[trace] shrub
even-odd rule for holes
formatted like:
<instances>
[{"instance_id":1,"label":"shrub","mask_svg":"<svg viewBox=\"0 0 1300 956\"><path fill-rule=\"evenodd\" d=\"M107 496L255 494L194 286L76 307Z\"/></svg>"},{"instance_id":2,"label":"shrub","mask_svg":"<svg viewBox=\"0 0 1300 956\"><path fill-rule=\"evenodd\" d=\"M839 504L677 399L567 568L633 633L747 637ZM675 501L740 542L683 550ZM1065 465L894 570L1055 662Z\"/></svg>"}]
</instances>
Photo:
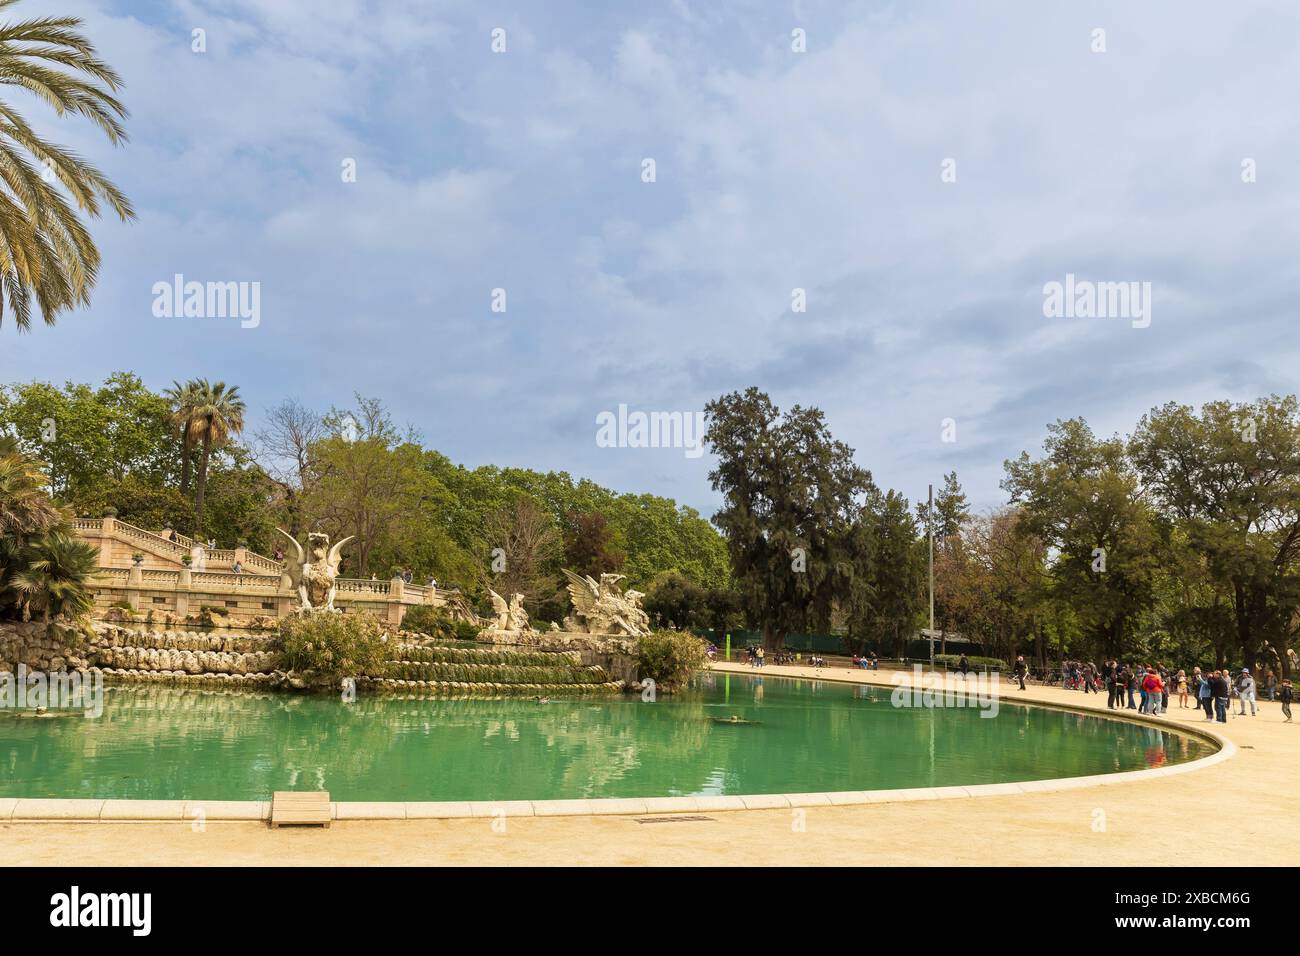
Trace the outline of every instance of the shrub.
<instances>
[{"instance_id":1,"label":"shrub","mask_svg":"<svg viewBox=\"0 0 1300 956\"><path fill-rule=\"evenodd\" d=\"M403 630L420 633L439 640L476 640L480 629L469 621L452 619L443 609L427 605L418 605L406 610L401 626Z\"/></svg>"},{"instance_id":2,"label":"shrub","mask_svg":"<svg viewBox=\"0 0 1300 956\"><path fill-rule=\"evenodd\" d=\"M639 639L637 654L638 673L641 679L652 679L659 690L670 693L685 685L696 672L703 667L706 659L705 644L701 639L687 632L660 629Z\"/></svg>"},{"instance_id":3,"label":"shrub","mask_svg":"<svg viewBox=\"0 0 1300 956\"><path fill-rule=\"evenodd\" d=\"M344 615L321 610L288 617L280 623L280 654L283 668L299 673L309 686L336 687L340 678L362 676L383 676L386 669L387 640L381 625L367 615Z\"/></svg>"}]
</instances>

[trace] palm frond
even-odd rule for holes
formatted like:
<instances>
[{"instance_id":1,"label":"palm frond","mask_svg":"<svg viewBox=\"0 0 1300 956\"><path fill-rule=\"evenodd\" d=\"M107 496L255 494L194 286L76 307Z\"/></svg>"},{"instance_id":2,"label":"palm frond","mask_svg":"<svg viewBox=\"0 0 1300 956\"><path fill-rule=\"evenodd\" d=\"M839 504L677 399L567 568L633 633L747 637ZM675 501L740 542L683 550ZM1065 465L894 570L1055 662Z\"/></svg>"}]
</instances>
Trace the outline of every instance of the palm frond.
<instances>
[{"instance_id":1,"label":"palm frond","mask_svg":"<svg viewBox=\"0 0 1300 956\"><path fill-rule=\"evenodd\" d=\"M38 135L8 100L0 98L0 326L7 308L20 332L29 331L34 310L39 311L47 325L53 325L59 313L88 304L100 263L99 253L77 210L98 219L104 202L124 221L135 217L129 199L94 164ZM0 23L0 86L27 90L59 114L75 114L95 123L114 146L125 142L127 110L115 94L123 84L119 75L101 58L83 32L80 18L47 16ZM0 12L14 6L18 0L0 0Z\"/></svg>"}]
</instances>

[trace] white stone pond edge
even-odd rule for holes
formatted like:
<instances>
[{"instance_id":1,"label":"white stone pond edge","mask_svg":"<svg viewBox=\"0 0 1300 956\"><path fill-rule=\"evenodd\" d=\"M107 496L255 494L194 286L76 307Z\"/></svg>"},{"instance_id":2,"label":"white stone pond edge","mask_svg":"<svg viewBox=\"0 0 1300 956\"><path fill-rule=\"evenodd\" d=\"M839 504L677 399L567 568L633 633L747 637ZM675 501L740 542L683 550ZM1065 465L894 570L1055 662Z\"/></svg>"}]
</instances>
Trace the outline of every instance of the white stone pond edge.
<instances>
[{"instance_id":1,"label":"white stone pond edge","mask_svg":"<svg viewBox=\"0 0 1300 956\"><path fill-rule=\"evenodd\" d=\"M1200 770L1232 758L1239 751L1235 744L1212 728L1176 725L1147 715L1104 713L1054 702L1021 700L1002 703L1068 711L1102 719L1130 721L1207 740L1220 748L1214 753L1192 761L1157 768L1074 777L980 785L860 791L712 796L540 800L413 802L332 802L331 820L399 820L616 815L741 811L858 805L1055 792L1138 782ZM0 798L0 823L76 822L80 823L269 821L271 801L236 801ZM859 683L824 676L815 679L864 686ZM791 680L813 679L772 675Z\"/></svg>"}]
</instances>

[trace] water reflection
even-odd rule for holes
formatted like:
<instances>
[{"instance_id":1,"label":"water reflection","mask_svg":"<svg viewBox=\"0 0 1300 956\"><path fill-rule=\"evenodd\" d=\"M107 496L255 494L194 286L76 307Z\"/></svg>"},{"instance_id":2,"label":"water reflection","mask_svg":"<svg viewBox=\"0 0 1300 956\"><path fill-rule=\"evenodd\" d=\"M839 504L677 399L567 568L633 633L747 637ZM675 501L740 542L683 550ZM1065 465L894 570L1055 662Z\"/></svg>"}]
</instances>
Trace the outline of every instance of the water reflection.
<instances>
[{"instance_id":1,"label":"water reflection","mask_svg":"<svg viewBox=\"0 0 1300 956\"><path fill-rule=\"evenodd\" d=\"M846 790L987 783L1140 769L1204 756L1209 746L1153 728L1067 712L1007 706L993 719L980 719L978 709L891 707L888 689L745 675L708 675L685 693L645 704L637 694L605 700L410 700L364 697L349 705L327 698L144 686L110 687L101 720L35 721L0 715L0 796L204 799L262 799L274 789L319 786L341 800L414 800L521 799ZM716 722L734 716L747 723Z\"/></svg>"}]
</instances>

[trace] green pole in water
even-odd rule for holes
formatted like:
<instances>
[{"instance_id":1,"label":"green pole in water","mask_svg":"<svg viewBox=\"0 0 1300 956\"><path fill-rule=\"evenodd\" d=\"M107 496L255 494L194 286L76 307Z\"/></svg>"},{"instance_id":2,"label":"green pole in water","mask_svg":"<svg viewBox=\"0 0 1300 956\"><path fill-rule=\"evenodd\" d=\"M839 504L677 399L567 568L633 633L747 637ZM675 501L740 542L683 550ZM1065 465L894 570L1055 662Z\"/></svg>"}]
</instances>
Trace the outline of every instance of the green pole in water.
<instances>
[{"instance_id":1,"label":"green pole in water","mask_svg":"<svg viewBox=\"0 0 1300 956\"><path fill-rule=\"evenodd\" d=\"M728 661L730 660L731 641L731 637L728 632L725 636L725 655L724 659Z\"/></svg>"}]
</instances>

